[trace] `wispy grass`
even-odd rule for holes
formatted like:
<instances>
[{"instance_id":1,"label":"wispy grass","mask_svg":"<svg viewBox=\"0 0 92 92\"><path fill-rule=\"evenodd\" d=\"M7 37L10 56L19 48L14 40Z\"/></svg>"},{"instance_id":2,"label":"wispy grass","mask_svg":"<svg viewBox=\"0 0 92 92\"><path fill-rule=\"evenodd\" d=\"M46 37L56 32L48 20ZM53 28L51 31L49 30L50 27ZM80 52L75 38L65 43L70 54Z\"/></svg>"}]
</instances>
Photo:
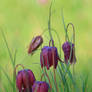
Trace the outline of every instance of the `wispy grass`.
<instances>
[{"instance_id":1,"label":"wispy grass","mask_svg":"<svg viewBox=\"0 0 92 92\"><path fill-rule=\"evenodd\" d=\"M14 59L13 56L8 45L8 43L5 36L4 31L2 28L0 28L2 35L3 38L7 49L9 54L10 59L13 69L13 74L14 72L15 66L16 64L15 65L16 61L16 52L15 50ZM8 80L8 81L10 84L13 91L14 92L16 92L15 82L16 78L15 79L16 76L14 74L12 75L13 79L12 81L9 76L5 70L1 67L0 67L2 71Z\"/></svg>"}]
</instances>

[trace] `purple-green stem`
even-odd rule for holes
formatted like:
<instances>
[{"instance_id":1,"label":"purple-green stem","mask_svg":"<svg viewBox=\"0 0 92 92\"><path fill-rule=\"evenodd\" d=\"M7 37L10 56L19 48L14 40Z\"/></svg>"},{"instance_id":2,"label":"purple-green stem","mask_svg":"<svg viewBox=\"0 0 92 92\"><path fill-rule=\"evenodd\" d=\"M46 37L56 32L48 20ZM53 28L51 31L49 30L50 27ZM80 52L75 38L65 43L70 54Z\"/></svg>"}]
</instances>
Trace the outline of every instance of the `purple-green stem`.
<instances>
[{"instance_id":1,"label":"purple-green stem","mask_svg":"<svg viewBox=\"0 0 92 92\"><path fill-rule=\"evenodd\" d=\"M49 42L49 45L50 45L50 42L52 42L52 46L54 46L54 41L51 33L51 8L52 8L52 1L49 9L49 21L48 21L48 31L49 31L49 35L50 35L50 42ZM53 73L54 73L54 81L55 81L56 88L57 92L58 92L58 87L57 87L57 83L56 83L56 74L55 74L55 67L54 66L55 66L55 63L54 63L54 55L53 55ZM54 54L54 53L53 54Z\"/></svg>"},{"instance_id":2,"label":"purple-green stem","mask_svg":"<svg viewBox=\"0 0 92 92\"><path fill-rule=\"evenodd\" d=\"M58 92L58 89L56 79L55 66L54 55L54 51L51 53L53 53L52 57L53 55L53 68L54 78L56 89L57 92ZM54 48L54 41L52 39L52 45ZM51 40L49 41L49 45L50 47Z\"/></svg>"},{"instance_id":3,"label":"purple-green stem","mask_svg":"<svg viewBox=\"0 0 92 92\"><path fill-rule=\"evenodd\" d=\"M42 68L44 70L44 73L42 75L40 80L42 80L43 76L45 76L46 75L46 77L47 77L50 85L50 90L51 90L51 92L52 92L52 86L50 81L50 79L47 72L46 72L45 68L44 69ZM42 60L43 60L43 66L44 66L44 60L43 60L43 56L42 56ZM45 73L45 74L44 74Z\"/></svg>"},{"instance_id":4,"label":"purple-green stem","mask_svg":"<svg viewBox=\"0 0 92 92\"><path fill-rule=\"evenodd\" d=\"M53 52L53 56L52 54L53 58L53 67L54 79L56 87L56 91L58 92L58 89L56 79L55 67L54 55L54 50Z\"/></svg>"}]
</instances>

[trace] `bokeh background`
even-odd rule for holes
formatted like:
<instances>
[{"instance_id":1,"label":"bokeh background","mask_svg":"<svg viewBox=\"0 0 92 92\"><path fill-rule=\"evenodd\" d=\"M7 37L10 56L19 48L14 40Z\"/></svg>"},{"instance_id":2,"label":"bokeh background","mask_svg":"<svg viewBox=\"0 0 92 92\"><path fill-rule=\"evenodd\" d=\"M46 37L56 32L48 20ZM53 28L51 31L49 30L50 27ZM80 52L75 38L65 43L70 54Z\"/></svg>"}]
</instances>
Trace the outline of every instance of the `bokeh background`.
<instances>
[{"instance_id":1,"label":"bokeh background","mask_svg":"<svg viewBox=\"0 0 92 92\"><path fill-rule=\"evenodd\" d=\"M17 53L16 64L20 64L19 63L23 64L26 68L30 68L35 74L37 79L41 78L40 77L40 71L39 69L40 65L40 57L39 59L40 54L40 50L41 48L35 52L33 56L29 55L27 55L27 50L31 40L34 37L37 35L41 35L44 29L48 27L48 16L49 8L51 1L52 0L0 0L0 31L2 27L6 36L9 47L12 53L13 56L15 51L17 48ZM88 79L88 87L91 87L92 83L92 0L54 0L52 7L52 11L51 26L56 30L59 35L61 43L61 47L65 40L65 33L62 21L61 11L63 7L63 11L66 25L70 22L72 22L74 24L76 32L76 52L77 62L75 66L75 70L77 75L84 77L87 75L89 76ZM1 32L0 33L0 66L2 66L9 75L11 78L12 71L12 67L6 46L3 39ZM43 35L44 39L44 43L43 46L46 45L48 45L48 41L49 37L48 32ZM59 44L56 36L55 33L52 33L54 37L56 46L59 47ZM0 77L6 84L6 80L7 81L5 77L3 77L3 73L0 71ZM72 33L72 29L68 32ZM63 57L63 51L62 53L62 59Z\"/></svg>"}]
</instances>

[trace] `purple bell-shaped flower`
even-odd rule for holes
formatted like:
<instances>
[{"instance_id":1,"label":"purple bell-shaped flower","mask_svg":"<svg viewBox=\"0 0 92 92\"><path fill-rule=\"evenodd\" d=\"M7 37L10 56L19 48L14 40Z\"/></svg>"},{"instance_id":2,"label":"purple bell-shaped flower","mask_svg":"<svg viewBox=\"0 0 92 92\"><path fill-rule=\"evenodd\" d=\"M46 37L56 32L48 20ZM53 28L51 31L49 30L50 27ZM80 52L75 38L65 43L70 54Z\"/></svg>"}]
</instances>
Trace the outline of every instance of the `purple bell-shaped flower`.
<instances>
[{"instance_id":1,"label":"purple bell-shaped flower","mask_svg":"<svg viewBox=\"0 0 92 92\"><path fill-rule=\"evenodd\" d=\"M43 81L37 81L33 84L32 88L32 92L48 92L49 88L49 84Z\"/></svg>"},{"instance_id":2,"label":"purple bell-shaped flower","mask_svg":"<svg viewBox=\"0 0 92 92\"><path fill-rule=\"evenodd\" d=\"M33 85L35 81L35 77L32 71L28 69L24 69L24 70L19 71L16 77L16 85L19 91L20 92L32 92L32 85Z\"/></svg>"},{"instance_id":3,"label":"purple bell-shaped flower","mask_svg":"<svg viewBox=\"0 0 92 92\"><path fill-rule=\"evenodd\" d=\"M59 59L60 61L59 57L58 52L56 47L46 46L42 48L40 55L40 59L41 67L43 68L45 65L49 71L49 68L52 66L54 66L55 70L56 69L58 62Z\"/></svg>"},{"instance_id":4,"label":"purple bell-shaped flower","mask_svg":"<svg viewBox=\"0 0 92 92\"><path fill-rule=\"evenodd\" d=\"M62 47L64 54L64 60L67 65L69 60L70 64L75 63L76 62L75 49L75 32L74 25L72 23L68 23L66 31L66 41L62 46ZM73 30L73 43L71 42L69 42L69 40L67 32L68 28L70 25L72 26Z\"/></svg>"},{"instance_id":5,"label":"purple bell-shaped flower","mask_svg":"<svg viewBox=\"0 0 92 92\"><path fill-rule=\"evenodd\" d=\"M70 60L71 65L73 62L76 62L76 59L74 51L74 44L71 43L67 41L62 45L62 47L64 54L64 60L66 63L67 64L68 64L68 60Z\"/></svg>"}]
</instances>

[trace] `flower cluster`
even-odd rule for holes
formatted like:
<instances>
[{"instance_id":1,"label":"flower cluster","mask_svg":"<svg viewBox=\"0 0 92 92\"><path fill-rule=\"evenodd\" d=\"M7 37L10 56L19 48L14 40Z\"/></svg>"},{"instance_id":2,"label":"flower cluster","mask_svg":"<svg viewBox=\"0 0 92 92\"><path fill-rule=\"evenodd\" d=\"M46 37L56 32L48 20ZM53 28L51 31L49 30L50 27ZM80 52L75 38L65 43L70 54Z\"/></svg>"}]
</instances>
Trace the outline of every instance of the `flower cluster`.
<instances>
[{"instance_id":1,"label":"flower cluster","mask_svg":"<svg viewBox=\"0 0 92 92\"><path fill-rule=\"evenodd\" d=\"M33 73L30 69L24 69L20 71L19 71L16 77L16 85L19 91L20 92L35 92L36 89L36 92L48 92L49 88L49 84L47 82L43 81L36 81L35 77ZM58 61L62 61L63 62L59 57L58 51L56 47L55 47L53 42L55 41L52 41L52 46L48 45L50 46L45 46L41 49L40 58L41 67L43 70L43 67L46 67L48 71L52 65L53 66L55 70L57 68L58 62ZM76 61L76 58L74 52L75 54L74 49L74 44L70 42L66 41L62 46L62 47L64 54L64 60L67 65L69 60L71 64L75 61ZM36 37L32 39L30 46L29 44L28 54L31 54L32 53L39 48L39 47L43 42L43 38L40 36L36 36Z\"/></svg>"},{"instance_id":2,"label":"flower cluster","mask_svg":"<svg viewBox=\"0 0 92 92\"><path fill-rule=\"evenodd\" d=\"M72 64L73 62L73 65L76 61L75 50L75 34L74 25L71 23L70 22L67 26L67 28L65 28L66 36L66 40L62 46L61 46L63 50L64 54L64 59L63 61L59 55L57 47L54 45L54 41L51 33L52 28L51 27L51 12L52 2L51 5L49 9L49 13L48 28L49 33L50 37L49 46L43 46L45 47L41 48L40 57L40 61L41 67L44 71L44 67L46 67L48 71L53 65L53 71L55 84L57 92L58 92L58 89L56 81L56 76L55 71L58 65L58 61L59 61L66 64ZM42 81L36 81L36 79L33 73L30 69L24 69L20 71L19 71L16 77L16 85L19 91L20 92L48 92L49 88L51 89L49 90L52 90L52 86L50 80L50 79L46 71L46 69L44 72L41 77L42 80L42 77L46 75L47 79L48 77L49 85L47 82L40 80ZM31 42L28 49L28 54L32 54L34 52L42 45L43 41L42 35L41 35L34 37ZM71 26L72 24L73 32L73 44L72 41L71 43L69 39L67 40L68 37L67 30L70 24ZM50 88L49 86L50 84Z\"/></svg>"},{"instance_id":3,"label":"flower cluster","mask_svg":"<svg viewBox=\"0 0 92 92\"><path fill-rule=\"evenodd\" d=\"M43 81L36 81L35 77L33 73L30 69L24 69L20 71L19 71L16 78L16 85L19 91L20 92L48 92L49 86L49 84Z\"/></svg>"}]
</instances>

